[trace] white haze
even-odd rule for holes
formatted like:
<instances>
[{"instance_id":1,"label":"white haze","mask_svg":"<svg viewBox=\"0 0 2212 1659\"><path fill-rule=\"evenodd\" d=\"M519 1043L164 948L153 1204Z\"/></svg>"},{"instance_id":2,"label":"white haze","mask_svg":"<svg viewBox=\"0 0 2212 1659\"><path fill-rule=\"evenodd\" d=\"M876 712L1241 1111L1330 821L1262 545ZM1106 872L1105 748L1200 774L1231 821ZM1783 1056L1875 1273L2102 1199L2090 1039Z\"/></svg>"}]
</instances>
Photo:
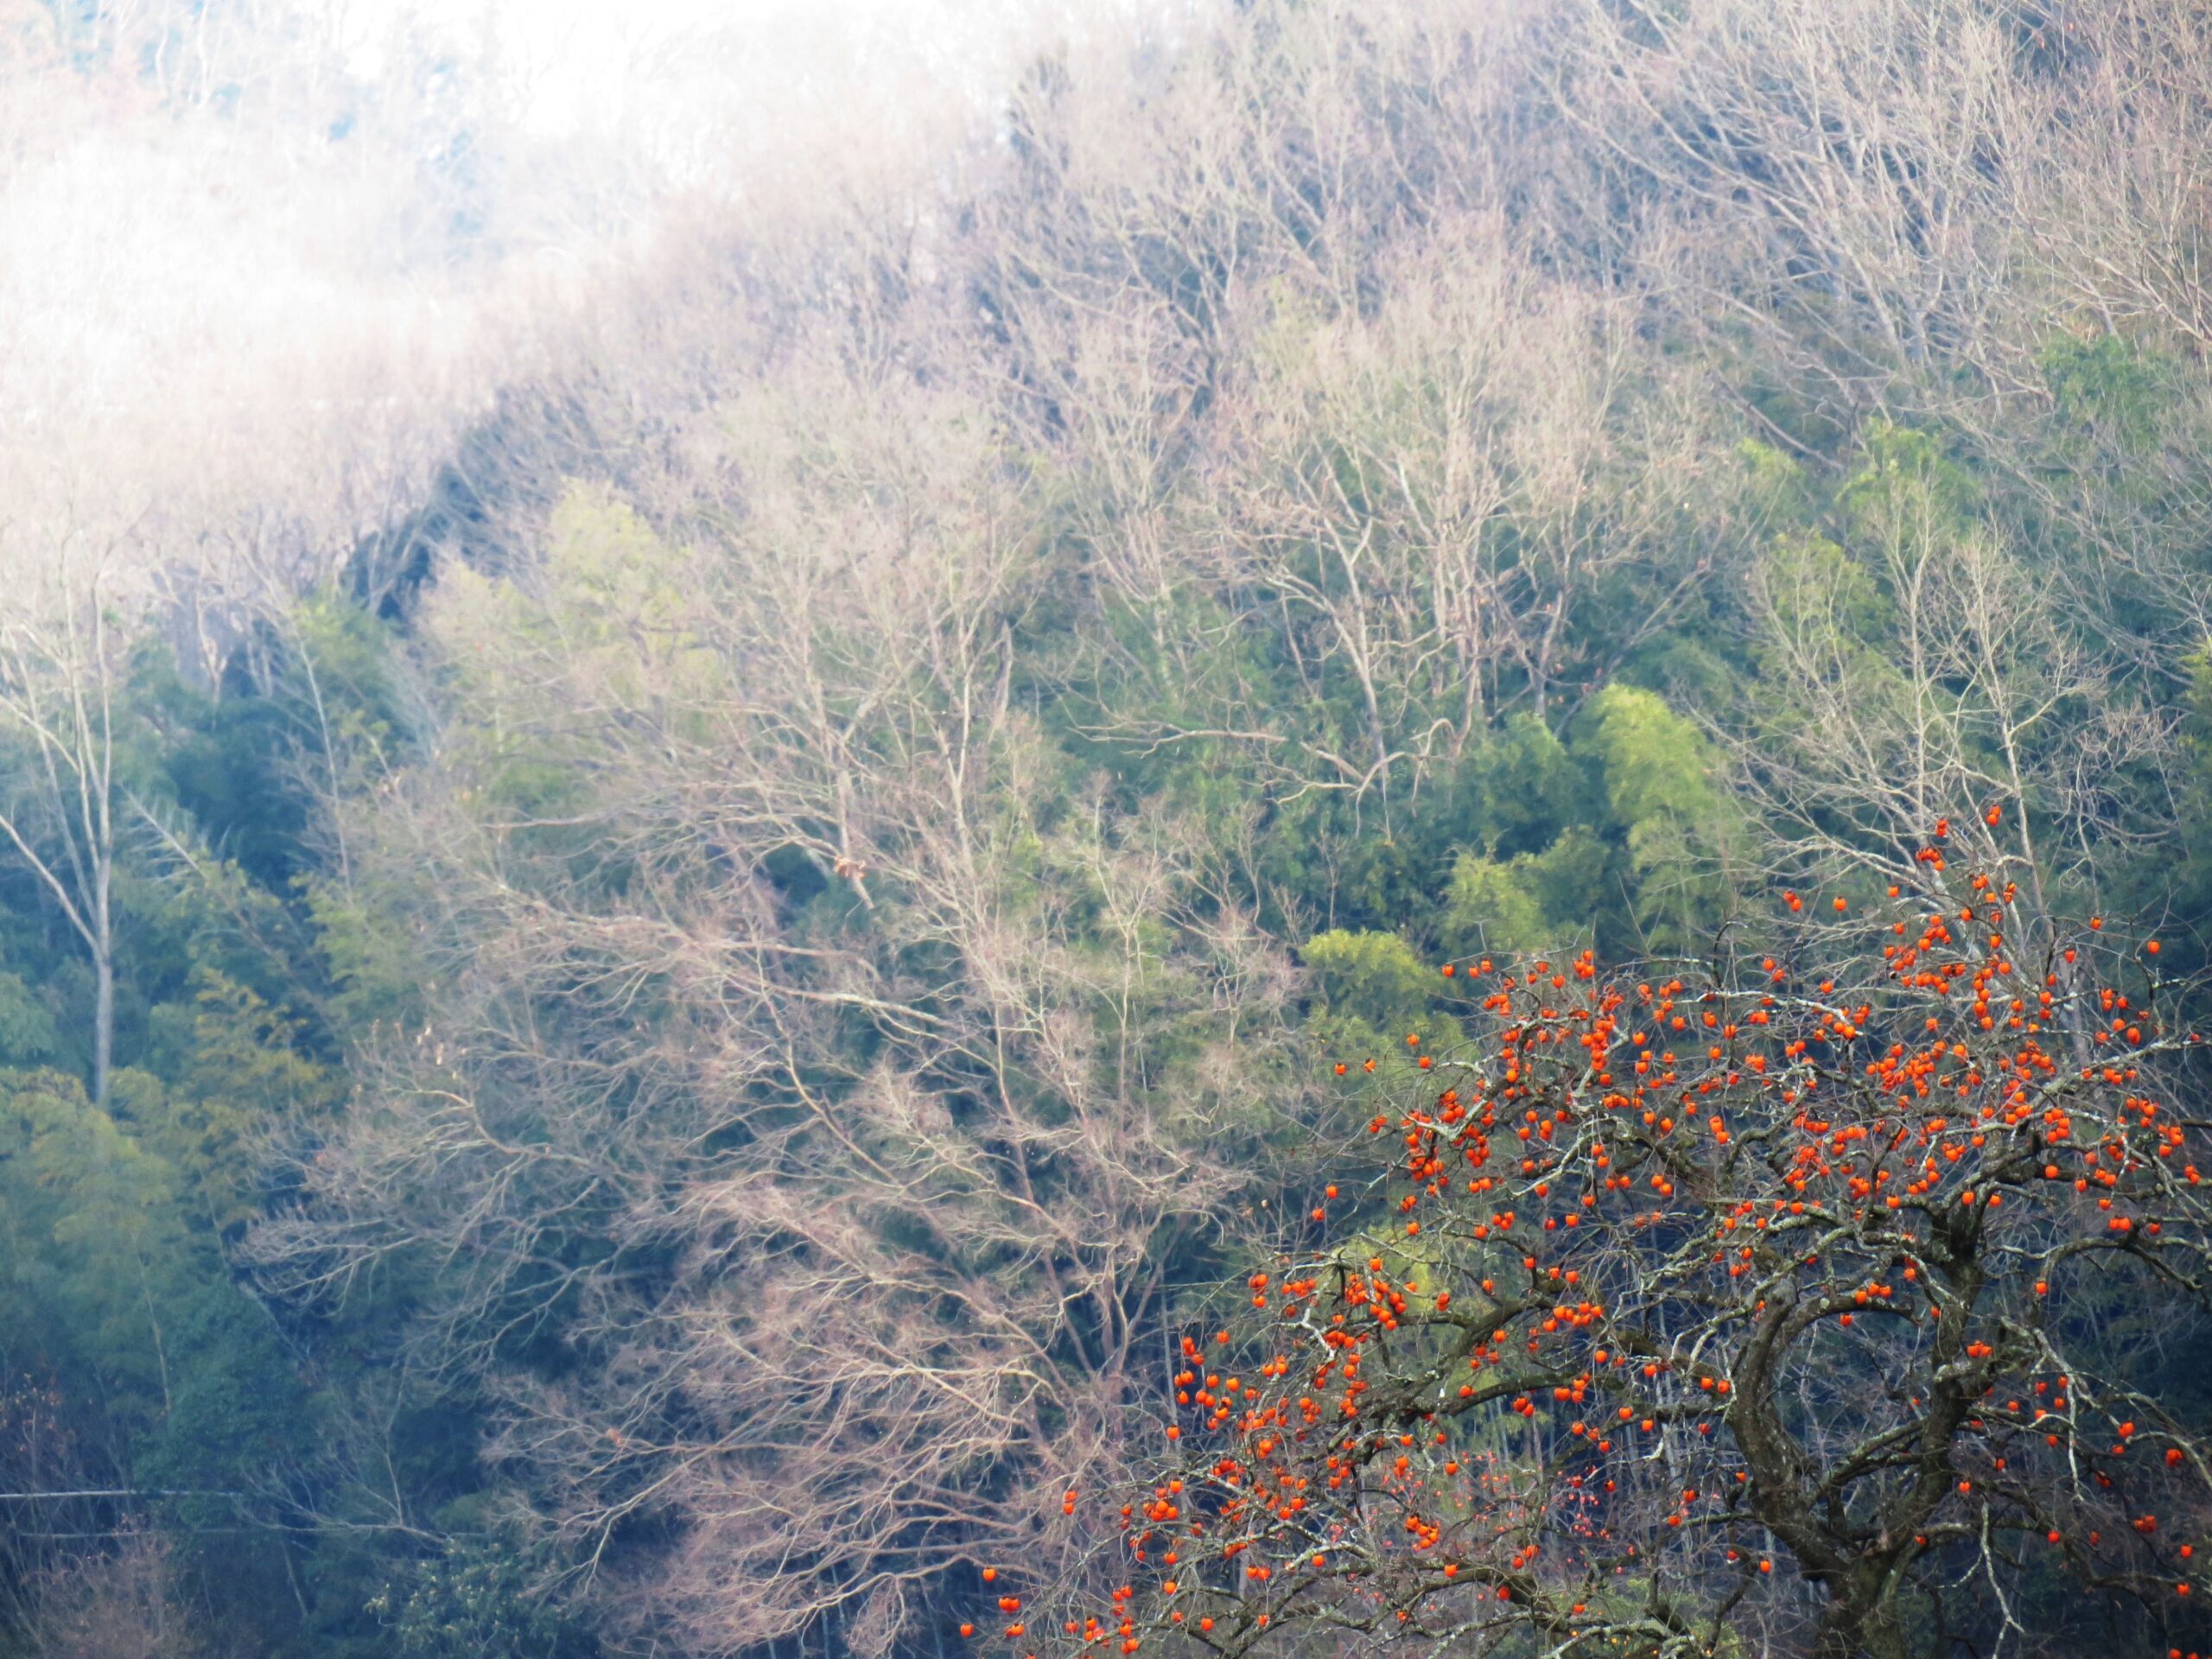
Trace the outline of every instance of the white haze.
<instances>
[{"instance_id":1,"label":"white haze","mask_svg":"<svg viewBox=\"0 0 2212 1659\"><path fill-rule=\"evenodd\" d=\"M0 608L98 567L130 579L183 575L202 593L312 580L353 541L417 496L455 431L556 346L560 323L620 269L646 256L672 216L770 214L791 197L916 168L978 130L1027 54L1107 21L1115 6L1033 0L107 0L92 24L63 26L42 0L0 0Z\"/></svg>"}]
</instances>

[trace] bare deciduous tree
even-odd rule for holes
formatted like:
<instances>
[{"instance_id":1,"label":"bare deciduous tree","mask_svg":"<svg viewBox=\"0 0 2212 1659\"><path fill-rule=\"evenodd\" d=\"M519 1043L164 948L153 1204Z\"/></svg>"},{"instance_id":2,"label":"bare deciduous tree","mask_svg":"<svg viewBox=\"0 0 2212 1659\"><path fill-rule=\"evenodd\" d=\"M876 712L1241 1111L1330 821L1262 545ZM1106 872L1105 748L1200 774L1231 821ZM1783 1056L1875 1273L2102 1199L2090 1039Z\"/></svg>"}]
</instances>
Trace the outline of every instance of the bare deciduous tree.
<instances>
[{"instance_id":1,"label":"bare deciduous tree","mask_svg":"<svg viewBox=\"0 0 2212 1659\"><path fill-rule=\"evenodd\" d=\"M308 1165L315 1205L260 1233L260 1258L296 1293L334 1294L385 1262L442 1262L417 1351L502 1402L492 1454L627 1624L728 1652L832 1618L880 1630L941 1598L948 1570L988 1550L1046 1557L1079 1548L1061 1497L1109 1478L1179 1263L1202 1257L1304 1092L1285 1067L1294 974L1233 899L1218 857L1166 813L1120 804L1063 773L1012 695L1007 631L1022 625L1025 542L995 454L956 398L829 378L809 403L741 403L728 416L745 463L743 499L694 512L695 542L672 547L603 497L572 498L533 598L451 572L430 619L456 698L436 754L348 830L358 888L399 895L438 990L435 1014L388 1040L351 1125ZM646 1566L626 1545L649 1528L673 1541Z\"/></svg>"},{"instance_id":2,"label":"bare deciduous tree","mask_svg":"<svg viewBox=\"0 0 2212 1659\"><path fill-rule=\"evenodd\" d=\"M173 1547L151 1532L125 1532L112 1550L76 1554L49 1571L38 1586L36 1604L29 1628L29 1653L36 1659L190 1659L201 1650L178 1590Z\"/></svg>"},{"instance_id":3,"label":"bare deciduous tree","mask_svg":"<svg viewBox=\"0 0 2212 1659\"><path fill-rule=\"evenodd\" d=\"M115 1010L115 876L118 842L118 697L133 632L127 585L118 577L111 549L67 545L54 550L48 579L33 585L12 615L0 619L0 727L22 762L9 768L15 784L0 794L0 832L40 883L87 951L93 972L92 1090L95 1103L105 1107L112 1062Z\"/></svg>"}]
</instances>

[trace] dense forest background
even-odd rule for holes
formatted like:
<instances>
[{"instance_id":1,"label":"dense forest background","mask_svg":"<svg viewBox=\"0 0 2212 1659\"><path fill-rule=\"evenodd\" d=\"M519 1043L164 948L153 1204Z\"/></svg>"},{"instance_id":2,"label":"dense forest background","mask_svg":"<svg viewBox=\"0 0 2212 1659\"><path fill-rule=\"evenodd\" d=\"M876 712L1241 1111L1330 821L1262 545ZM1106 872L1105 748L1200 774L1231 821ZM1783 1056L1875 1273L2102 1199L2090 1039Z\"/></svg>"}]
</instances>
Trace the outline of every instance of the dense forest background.
<instances>
[{"instance_id":1,"label":"dense forest background","mask_svg":"<svg viewBox=\"0 0 2212 1659\"><path fill-rule=\"evenodd\" d=\"M2039 912L2157 927L2179 970L2202 963L2212 911L2212 21L2183 0L1255 0L1189 10L1027 64L970 137L760 214L696 212L480 373L481 397L383 404L338 473L176 474L125 500L99 454L63 445L0 514L0 1651L49 1658L946 1654L987 1560L1079 1575L1094 1542L1059 1494L1109 1483L1154 1421L1174 1321L1293 1227L1300 1182L1352 1166L1361 1090L1402 1085L1440 956L1551 948L1692 957L1786 886L1853 891L1948 812L2019 825ZM162 119L175 66L92 8L0 13L6 49ZM2177 1402L2202 1412L2203 1326L2175 1307L2113 1310L2110 1338L2169 1353Z\"/></svg>"}]
</instances>

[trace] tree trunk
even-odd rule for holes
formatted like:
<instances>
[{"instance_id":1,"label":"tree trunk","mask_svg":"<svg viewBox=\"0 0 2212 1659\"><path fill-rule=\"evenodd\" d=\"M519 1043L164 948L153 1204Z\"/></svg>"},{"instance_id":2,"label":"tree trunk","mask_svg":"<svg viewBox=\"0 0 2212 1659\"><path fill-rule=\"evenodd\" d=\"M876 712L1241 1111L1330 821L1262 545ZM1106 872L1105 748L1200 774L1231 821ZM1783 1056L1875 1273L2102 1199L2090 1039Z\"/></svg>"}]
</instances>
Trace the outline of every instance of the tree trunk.
<instances>
[{"instance_id":1,"label":"tree trunk","mask_svg":"<svg viewBox=\"0 0 2212 1659\"><path fill-rule=\"evenodd\" d=\"M108 1098L111 1063L114 1013L114 971L111 951L104 948L95 951L96 1000L94 1016L92 1093L94 1103L105 1110Z\"/></svg>"},{"instance_id":2,"label":"tree trunk","mask_svg":"<svg viewBox=\"0 0 2212 1659\"><path fill-rule=\"evenodd\" d=\"M1910 1649L1893 1603L1884 1595L1887 1573L1866 1563L1841 1582L1831 1585L1831 1599L1822 1618L1815 1649L1815 1659L1911 1659Z\"/></svg>"}]
</instances>

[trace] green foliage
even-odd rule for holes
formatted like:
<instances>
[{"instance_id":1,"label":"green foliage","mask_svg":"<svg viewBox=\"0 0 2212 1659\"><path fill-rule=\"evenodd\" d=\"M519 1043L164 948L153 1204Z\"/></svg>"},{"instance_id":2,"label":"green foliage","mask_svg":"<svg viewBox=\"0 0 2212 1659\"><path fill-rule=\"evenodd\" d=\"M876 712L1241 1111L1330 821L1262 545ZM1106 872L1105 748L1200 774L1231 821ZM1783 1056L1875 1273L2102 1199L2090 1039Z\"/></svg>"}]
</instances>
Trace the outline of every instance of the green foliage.
<instances>
[{"instance_id":1,"label":"green foliage","mask_svg":"<svg viewBox=\"0 0 2212 1659\"><path fill-rule=\"evenodd\" d=\"M1403 939L1388 933L1334 930L1313 937L1301 950L1302 959L1315 978L1325 1012L1355 1019L1379 1031L1416 1031L1427 1020L1434 969L1426 968Z\"/></svg>"},{"instance_id":2,"label":"green foliage","mask_svg":"<svg viewBox=\"0 0 2212 1659\"><path fill-rule=\"evenodd\" d=\"M371 613L327 586L306 595L290 613L289 651L282 657L278 691L294 709L293 723L308 730L327 771L350 779L357 785L371 781L407 757L413 724L406 705L405 684L391 628Z\"/></svg>"},{"instance_id":3,"label":"green foliage","mask_svg":"<svg viewBox=\"0 0 2212 1659\"><path fill-rule=\"evenodd\" d=\"M151 1486L170 1491L251 1494L273 1470L304 1462L315 1427L296 1363L281 1341L270 1313L226 1281L210 1279L193 1287L167 1311L162 1334L170 1377L168 1403L157 1428L146 1437L135 1459L141 1478ZM211 1497L180 1500L177 1513L188 1523L206 1528L237 1522L241 1501Z\"/></svg>"},{"instance_id":4,"label":"green foliage","mask_svg":"<svg viewBox=\"0 0 2212 1659\"><path fill-rule=\"evenodd\" d=\"M458 569L442 584L430 622L445 653L454 690L464 697L485 697L487 734L498 741L501 700L528 695L527 688L502 679L498 669L520 649L549 648L556 652L564 674L611 706L679 713L697 708L725 680L716 655L696 626L690 551L663 542L628 505L604 489L573 484L563 496L550 520L537 598ZM510 753L508 777L518 804L532 804L557 778Z\"/></svg>"},{"instance_id":5,"label":"green foliage","mask_svg":"<svg viewBox=\"0 0 2212 1659\"><path fill-rule=\"evenodd\" d=\"M1710 943L1712 930L1728 912L1739 880L1745 836L1739 810L1715 778L1717 760L1698 728L1650 691L1614 683L1599 692L1586 711L1584 746L1597 761L1612 817L1621 828L1635 884L1634 917L1647 953L1693 952Z\"/></svg>"},{"instance_id":6,"label":"green foliage","mask_svg":"<svg viewBox=\"0 0 2212 1659\"><path fill-rule=\"evenodd\" d=\"M1443 918L1447 951L1460 957L1487 950L1505 956L1541 948L1556 925L1536 887L1541 855L1521 854L1508 864L1472 853L1462 853L1454 863Z\"/></svg>"},{"instance_id":7,"label":"green foliage","mask_svg":"<svg viewBox=\"0 0 2212 1659\"><path fill-rule=\"evenodd\" d=\"M164 1324L181 1289L210 1270L203 1243L192 1239L183 1216L177 1170L132 1135L118 1118L160 1091L157 1079L126 1070L116 1077L116 1113L94 1107L77 1078L49 1070L0 1073L0 1214L4 1216L10 1279L4 1291L13 1326L39 1332L42 1346L98 1381L126 1421L153 1421L165 1408L168 1384Z\"/></svg>"},{"instance_id":8,"label":"green foliage","mask_svg":"<svg viewBox=\"0 0 2212 1659\"><path fill-rule=\"evenodd\" d=\"M1745 500L1770 524L1777 527L1808 523L1816 507L1812 490L1802 464L1774 446L1751 437L1739 441L1735 451L1746 475Z\"/></svg>"},{"instance_id":9,"label":"green foliage","mask_svg":"<svg viewBox=\"0 0 2212 1659\"><path fill-rule=\"evenodd\" d=\"M514 1540L495 1538L454 1544L442 1555L419 1563L404 1580L383 1591L371 1604L372 1611L389 1622L396 1659L552 1659L560 1645L561 1623L556 1611L530 1583L529 1556Z\"/></svg>"},{"instance_id":10,"label":"green foliage","mask_svg":"<svg viewBox=\"0 0 2212 1659\"><path fill-rule=\"evenodd\" d=\"M404 932L390 923L397 900L383 906L371 885L358 881L341 884L325 876L305 884L304 909L314 927L321 964L331 984L329 1004L332 1017L340 1028L354 1033L421 1018L423 986L420 964L411 957Z\"/></svg>"},{"instance_id":11,"label":"green foliage","mask_svg":"<svg viewBox=\"0 0 2212 1659\"><path fill-rule=\"evenodd\" d=\"M1586 779L1561 740L1534 714L1523 712L1510 717L1472 752L1465 767L1465 810L1480 843L1490 852L1535 852L1548 845L1566 826L1587 820L1595 804L1588 799Z\"/></svg>"},{"instance_id":12,"label":"green foliage","mask_svg":"<svg viewBox=\"0 0 2212 1659\"><path fill-rule=\"evenodd\" d=\"M1894 605L1866 564L1832 541L1820 536L1786 535L1775 541L1762 565L1760 580L1775 608L1777 624L1784 633L1821 654L1847 655L1886 639L1895 623Z\"/></svg>"},{"instance_id":13,"label":"green foliage","mask_svg":"<svg viewBox=\"0 0 2212 1659\"><path fill-rule=\"evenodd\" d=\"M1855 537L1878 545L1959 534L1971 519L1981 495L1974 478L1948 454L1934 434L1879 419L1871 423L1859 441L1859 467L1837 494L1838 508Z\"/></svg>"},{"instance_id":14,"label":"green foliage","mask_svg":"<svg viewBox=\"0 0 2212 1659\"><path fill-rule=\"evenodd\" d=\"M1612 857L1608 846L1592 830L1576 824L1563 830L1541 853L1522 853L1503 862L1468 851L1455 859L1443 913L1445 947L1456 957L1492 953L1507 957L1548 949L1572 949L1588 940L1598 911L1605 906Z\"/></svg>"},{"instance_id":15,"label":"green foliage","mask_svg":"<svg viewBox=\"0 0 2212 1659\"><path fill-rule=\"evenodd\" d=\"M189 1004L165 1004L153 1010L154 1045L169 1083L130 1114L141 1138L166 1157L183 1184L181 1197L194 1224L221 1234L244 1226L259 1210L258 1179L266 1137L283 1128L308 1125L334 1109L343 1087L340 1074L305 1054L306 1022L271 1007L253 991L208 965L194 970L194 997Z\"/></svg>"},{"instance_id":16,"label":"green foliage","mask_svg":"<svg viewBox=\"0 0 2212 1659\"><path fill-rule=\"evenodd\" d=\"M2157 441L2176 395L2174 366L2137 341L2118 334L2101 334L2088 338L2065 333L2054 336L2042 349L2039 365L2062 421L2089 430L2128 455L2140 455Z\"/></svg>"},{"instance_id":17,"label":"green foliage","mask_svg":"<svg viewBox=\"0 0 2212 1659\"><path fill-rule=\"evenodd\" d=\"M53 1058L60 1039L52 1012L34 997L21 976L0 971L0 1066L16 1067L30 1065Z\"/></svg>"},{"instance_id":18,"label":"green foliage","mask_svg":"<svg viewBox=\"0 0 2212 1659\"><path fill-rule=\"evenodd\" d=\"M163 732L150 798L175 804L207 834L226 856L263 884L281 884L299 865L309 801L295 769L300 736L284 699L264 695L219 699L184 681L168 652L143 652L135 665L131 694Z\"/></svg>"},{"instance_id":19,"label":"green foliage","mask_svg":"<svg viewBox=\"0 0 2212 1659\"><path fill-rule=\"evenodd\" d=\"M2169 900L2164 887L2171 881L2183 916L2212 918L2212 647L2194 652L2188 661L2190 681L2181 737L2185 763L2178 819L2181 833L2181 852L2171 871L2126 866L2116 873L2126 879L2120 892L2139 911ZM2175 951L2173 971L2180 975L2201 969L2212 957L2205 931L2191 926L2167 948Z\"/></svg>"},{"instance_id":20,"label":"green foliage","mask_svg":"<svg viewBox=\"0 0 2212 1659\"><path fill-rule=\"evenodd\" d=\"M317 594L270 625L258 676L213 690L188 683L155 640L141 643L117 692L118 809L124 819L116 879L117 1069L105 1110L86 1098L91 985L82 952L36 883L0 856L0 1348L8 1364L52 1380L84 1441L105 1464L85 1471L88 1481L215 1494L175 1500L159 1520L176 1531L195 1603L239 1652L291 1652L300 1605L294 1554L302 1535L260 1534L241 1522L297 1518L275 1494L321 1503L308 1472L328 1465L312 1440L317 1409L276 1321L238 1281L229 1252L270 1203L280 1173L271 1154L289 1137L324 1129L343 1091L341 1002L301 886L327 848L315 821L320 791L365 786L404 751L387 631L341 601ZM358 1611L373 1559L333 1592Z\"/></svg>"}]
</instances>

